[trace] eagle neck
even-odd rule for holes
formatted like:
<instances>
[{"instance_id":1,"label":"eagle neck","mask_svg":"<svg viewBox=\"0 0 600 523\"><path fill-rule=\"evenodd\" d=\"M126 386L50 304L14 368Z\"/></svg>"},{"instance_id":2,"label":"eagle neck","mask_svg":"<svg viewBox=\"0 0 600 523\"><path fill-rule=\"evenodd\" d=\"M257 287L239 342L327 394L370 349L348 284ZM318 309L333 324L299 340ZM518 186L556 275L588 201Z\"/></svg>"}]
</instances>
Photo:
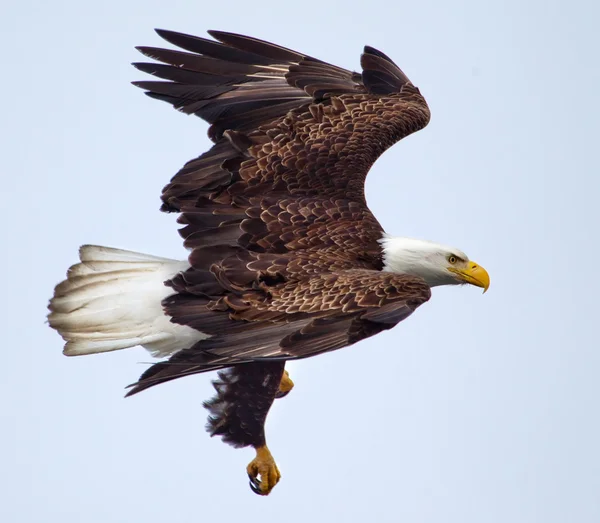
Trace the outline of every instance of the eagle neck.
<instances>
[{"instance_id":1,"label":"eagle neck","mask_svg":"<svg viewBox=\"0 0 600 523\"><path fill-rule=\"evenodd\" d=\"M435 243L408 238L385 235L379 240L382 248L382 255L383 267L382 271L400 274L406 274L422 278L431 287L448 284L448 276L440 271L435 261L437 255L434 249Z\"/></svg>"}]
</instances>

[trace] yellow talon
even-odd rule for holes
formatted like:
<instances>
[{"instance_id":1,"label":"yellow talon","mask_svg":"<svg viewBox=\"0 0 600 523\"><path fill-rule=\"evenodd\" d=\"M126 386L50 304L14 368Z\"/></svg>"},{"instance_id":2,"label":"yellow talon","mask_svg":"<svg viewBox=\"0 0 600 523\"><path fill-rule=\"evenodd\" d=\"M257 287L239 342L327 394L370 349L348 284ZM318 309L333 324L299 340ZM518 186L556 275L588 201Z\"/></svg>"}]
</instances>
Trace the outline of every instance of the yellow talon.
<instances>
[{"instance_id":1,"label":"yellow talon","mask_svg":"<svg viewBox=\"0 0 600 523\"><path fill-rule=\"evenodd\" d=\"M256 494L263 495L268 495L281 478L281 475L275 462L267 446L256 447L256 457L247 465L247 471L250 481L250 487ZM260 475L260 481L258 478Z\"/></svg>"},{"instance_id":2,"label":"yellow talon","mask_svg":"<svg viewBox=\"0 0 600 523\"><path fill-rule=\"evenodd\" d=\"M287 370L284 370L279 387L279 389L276 395L276 398L281 398L287 395L291 391L294 386L294 383L291 379Z\"/></svg>"}]
</instances>

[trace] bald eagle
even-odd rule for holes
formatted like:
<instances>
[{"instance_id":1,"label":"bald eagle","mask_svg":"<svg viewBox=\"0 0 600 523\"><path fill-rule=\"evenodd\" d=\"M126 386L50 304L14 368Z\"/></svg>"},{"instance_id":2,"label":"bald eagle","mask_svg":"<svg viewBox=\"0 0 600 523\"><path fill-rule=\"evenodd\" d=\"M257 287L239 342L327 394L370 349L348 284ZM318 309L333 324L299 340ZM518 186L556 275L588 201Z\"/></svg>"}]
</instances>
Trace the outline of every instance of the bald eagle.
<instances>
[{"instance_id":1,"label":"bald eagle","mask_svg":"<svg viewBox=\"0 0 600 523\"><path fill-rule=\"evenodd\" d=\"M180 377L217 370L216 396L204 404L210 413L207 430L235 447L253 446L257 455L246 468L253 492L267 496L281 477L266 443L264 424L273 401L289 392L294 385L285 368L286 361L308 357L345 347L397 325L430 298L432 286L468 283L488 290L489 274L458 249L431 242L387 235L367 206L364 193L365 176L377 158L391 145L426 126L431 115L423 95L391 59L373 47L365 47L360 60L362 73L352 72L311 57L255 38L211 30L212 40L159 29L157 34L182 50L141 47L137 49L155 62L133 64L138 69L163 80L133 82L150 97L167 102L183 113L199 116L210 124L208 135L215 145L183 166L162 192L162 211L179 213L180 232L190 256L182 261L87 244L79 249L80 262L69 268L66 280L57 285L49 305L49 324L65 339L64 355L73 356L106 352L140 345L163 360L148 368L131 388L128 395Z\"/></svg>"}]
</instances>

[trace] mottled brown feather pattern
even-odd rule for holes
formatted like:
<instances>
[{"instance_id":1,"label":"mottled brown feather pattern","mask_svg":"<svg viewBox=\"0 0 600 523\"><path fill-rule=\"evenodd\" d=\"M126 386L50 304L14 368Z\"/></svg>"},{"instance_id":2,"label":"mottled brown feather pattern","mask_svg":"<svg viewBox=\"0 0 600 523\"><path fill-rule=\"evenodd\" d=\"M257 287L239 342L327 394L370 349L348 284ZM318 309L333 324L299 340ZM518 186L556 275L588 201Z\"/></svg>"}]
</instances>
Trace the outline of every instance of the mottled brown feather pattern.
<instances>
[{"instance_id":1,"label":"mottled brown feather pattern","mask_svg":"<svg viewBox=\"0 0 600 523\"><path fill-rule=\"evenodd\" d=\"M156 364L145 373L130 394L160 383L182 376L251 362L296 359L344 347L397 324L430 298L430 289L422 280L406 275L363 269L352 269L323 273L301 280L290 280L272 285L262 282L253 290L245 292L230 292L221 297L191 297L184 294L175 295L165 301L165 309L177 322L197 328L213 336L173 356L169 362ZM330 331L332 325L339 327L335 332Z\"/></svg>"},{"instance_id":2,"label":"mottled brown feather pattern","mask_svg":"<svg viewBox=\"0 0 600 523\"><path fill-rule=\"evenodd\" d=\"M301 358L341 348L396 325L431 297L429 287L420 278L382 272L381 227L366 205L363 186L370 167L385 150L404 137L426 126L431 116L425 100L400 69L384 54L367 46L361 59L362 73L356 73L270 43L231 33L210 32L216 41L160 30L159 35L185 51L140 47L142 53L162 63L135 63L137 68L165 80L137 82L151 97L166 101L182 112L198 115L210 124L209 137L215 142L211 149L186 164L163 190L163 211L180 213L181 234L190 252L190 269L167 282L177 293L164 301L165 312L176 322L202 331L212 336L148 369L130 393L185 375L234 366L239 374L222 374L217 397L208 407L221 414L211 420L212 432L226 436L244 420L229 414L236 411L235 404L248 391L241 385L271 374L273 361ZM242 435L228 439L233 444L248 444Z\"/></svg>"}]
</instances>

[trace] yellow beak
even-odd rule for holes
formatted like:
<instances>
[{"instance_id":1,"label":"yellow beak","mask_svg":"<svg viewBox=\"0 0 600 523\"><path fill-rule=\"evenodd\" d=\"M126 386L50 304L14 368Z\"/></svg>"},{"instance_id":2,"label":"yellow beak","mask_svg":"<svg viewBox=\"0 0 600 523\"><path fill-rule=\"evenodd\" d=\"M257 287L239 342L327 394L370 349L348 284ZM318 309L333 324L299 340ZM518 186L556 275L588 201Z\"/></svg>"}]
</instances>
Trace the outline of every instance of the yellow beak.
<instances>
[{"instance_id":1,"label":"yellow beak","mask_svg":"<svg viewBox=\"0 0 600 523\"><path fill-rule=\"evenodd\" d=\"M490 285L490 279L489 275L485 269L470 260L465 268L449 267L448 270L456 274L460 280L484 289L484 293L487 291Z\"/></svg>"}]
</instances>

